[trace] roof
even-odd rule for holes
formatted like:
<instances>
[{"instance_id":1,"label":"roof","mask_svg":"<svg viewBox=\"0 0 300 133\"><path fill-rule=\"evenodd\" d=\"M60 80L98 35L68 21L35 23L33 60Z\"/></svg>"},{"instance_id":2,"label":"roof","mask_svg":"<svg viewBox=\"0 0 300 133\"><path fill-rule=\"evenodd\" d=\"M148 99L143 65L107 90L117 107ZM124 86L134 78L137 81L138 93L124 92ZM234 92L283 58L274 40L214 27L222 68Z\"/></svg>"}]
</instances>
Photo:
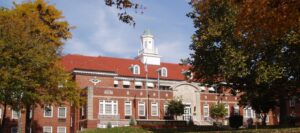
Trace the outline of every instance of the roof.
<instances>
[{"instance_id":1,"label":"roof","mask_svg":"<svg viewBox=\"0 0 300 133\"><path fill-rule=\"evenodd\" d=\"M152 35L151 31L148 29L144 30L143 36L144 35Z\"/></svg>"},{"instance_id":2,"label":"roof","mask_svg":"<svg viewBox=\"0 0 300 133\"><path fill-rule=\"evenodd\" d=\"M114 58L116 57L90 56L78 55L74 55L68 54L70 55L63 56L61 60L62 66L63 66L65 70L70 72L76 69L83 70L98 71L109 72L113 72L117 74L119 75L117 76L132 77L146 78L145 66L140 60L136 59ZM161 62L161 66L155 65L148 65L148 78L151 78L156 79L158 76L156 70L163 67L167 68L168 73L168 77L160 77L161 79L170 80L185 80L185 78L182 73L184 71L188 69L188 66L184 66L179 64L171 63L167 63ZM140 73L139 75L133 74L129 67L133 65L139 65L140 67Z\"/></svg>"}]
</instances>

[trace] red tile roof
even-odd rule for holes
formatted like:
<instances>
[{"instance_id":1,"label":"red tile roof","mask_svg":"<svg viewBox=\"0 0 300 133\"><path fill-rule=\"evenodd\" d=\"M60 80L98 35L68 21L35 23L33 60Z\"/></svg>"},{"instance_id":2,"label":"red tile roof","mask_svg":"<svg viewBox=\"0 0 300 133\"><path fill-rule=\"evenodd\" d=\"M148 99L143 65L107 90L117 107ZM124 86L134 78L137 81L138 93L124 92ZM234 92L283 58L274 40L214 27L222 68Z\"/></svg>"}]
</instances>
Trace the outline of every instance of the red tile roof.
<instances>
[{"instance_id":1,"label":"red tile roof","mask_svg":"<svg viewBox=\"0 0 300 133\"><path fill-rule=\"evenodd\" d=\"M94 56L72 55L67 55L63 57L62 58L61 63L66 71L71 71L75 69L84 70L98 71L111 72L117 73L119 76L130 77L136 77L145 78L146 74L145 70L145 66L140 60L136 59L127 59L123 58L107 57L100 56L96 57ZM167 68L168 73L168 77L160 77L161 79L172 80L183 80L185 79L182 73L182 71L187 70L188 66L179 65L179 64L161 62L161 66L155 65L148 65L148 77L151 78L157 78L157 74L156 70L163 67ZM140 67L140 74L138 75L133 74L131 70L128 68L132 65L139 65Z\"/></svg>"}]
</instances>

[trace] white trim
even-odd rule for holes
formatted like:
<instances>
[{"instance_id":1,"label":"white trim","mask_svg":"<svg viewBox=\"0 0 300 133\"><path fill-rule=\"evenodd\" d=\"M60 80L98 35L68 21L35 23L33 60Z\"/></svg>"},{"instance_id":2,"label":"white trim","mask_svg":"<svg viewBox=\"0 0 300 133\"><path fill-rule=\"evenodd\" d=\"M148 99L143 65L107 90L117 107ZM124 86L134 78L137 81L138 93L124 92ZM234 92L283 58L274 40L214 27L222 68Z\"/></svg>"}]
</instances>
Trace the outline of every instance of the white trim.
<instances>
[{"instance_id":1,"label":"white trim","mask_svg":"<svg viewBox=\"0 0 300 133\"><path fill-rule=\"evenodd\" d=\"M209 107L209 104L204 104L203 107L203 116L205 117L209 117L210 114L209 109L210 111ZM207 116L205 113L205 109L207 109Z\"/></svg>"},{"instance_id":2,"label":"white trim","mask_svg":"<svg viewBox=\"0 0 300 133\"><path fill-rule=\"evenodd\" d=\"M63 133L67 133L67 128L63 126L58 126L57 129L57 133ZM59 129L64 130L61 132L59 130Z\"/></svg>"},{"instance_id":3,"label":"white trim","mask_svg":"<svg viewBox=\"0 0 300 133\"><path fill-rule=\"evenodd\" d=\"M212 87L209 87L208 90L210 91L214 91L216 90Z\"/></svg>"},{"instance_id":4,"label":"white trim","mask_svg":"<svg viewBox=\"0 0 300 133\"><path fill-rule=\"evenodd\" d=\"M44 117L51 118L49 117L53 117L53 106L48 106L50 105L44 107ZM51 116L46 116L46 109L45 111L46 107L51 107Z\"/></svg>"},{"instance_id":5,"label":"white trim","mask_svg":"<svg viewBox=\"0 0 300 133\"><path fill-rule=\"evenodd\" d=\"M135 86L142 86L142 82L139 81L135 81Z\"/></svg>"},{"instance_id":6,"label":"white trim","mask_svg":"<svg viewBox=\"0 0 300 133\"><path fill-rule=\"evenodd\" d=\"M116 100L99 100L99 115L118 115L118 101ZM111 107L111 111L110 113L106 112L106 105L110 105ZM101 107L101 103L103 106L104 107Z\"/></svg>"},{"instance_id":7,"label":"white trim","mask_svg":"<svg viewBox=\"0 0 300 133\"><path fill-rule=\"evenodd\" d=\"M140 74L140 66L138 65L133 65L133 74L138 75Z\"/></svg>"},{"instance_id":8,"label":"white trim","mask_svg":"<svg viewBox=\"0 0 300 133\"><path fill-rule=\"evenodd\" d=\"M168 72L167 68L163 67L162 69L161 67L161 72L160 73L162 74L159 74L163 77L168 77Z\"/></svg>"},{"instance_id":9,"label":"white trim","mask_svg":"<svg viewBox=\"0 0 300 133\"><path fill-rule=\"evenodd\" d=\"M20 111L16 111L12 109L12 117L10 118L14 119L18 119L19 117L20 114L21 116ZM18 116L13 116L16 114Z\"/></svg>"},{"instance_id":10,"label":"white trim","mask_svg":"<svg viewBox=\"0 0 300 133\"><path fill-rule=\"evenodd\" d=\"M60 118L66 118L67 116L67 107L58 107L58 113L57 117ZM65 110L64 116L60 116L60 109L61 109L64 108Z\"/></svg>"},{"instance_id":11,"label":"white trim","mask_svg":"<svg viewBox=\"0 0 300 133\"><path fill-rule=\"evenodd\" d=\"M138 116L145 116L146 109L145 108L145 102L138 102ZM141 110L142 108L143 112L142 114L140 110ZM144 106L142 107L140 109L140 106Z\"/></svg>"},{"instance_id":12,"label":"white trim","mask_svg":"<svg viewBox=\"0 0 300 133\"><path fill-rule=\"evenodd\" d=\"M199 87L200 91L205 91L206 89L206 87L205 86L201 86Z\"/></svg>"},{"instance_id":13,"label":"white trim","mask_svg":"<svg viewBox=\"0 0 300 133\"><path fill-rule=\"evenodd\" d=\"M47 129L45 128L50 128L50 132L51 133L53 132L52 127L53 126L43 126L43 133L49 133L49 132L44 131Z\"/></svg>"},{"instance_id":14,"label":"white trim","mask_svg":"<svg viewBox=\"0 0 300 133\"><path fill-rule=\"evenodd\" d=\"M132 102L130 101L125 101L124 104L124 115L127 116L131 116L132 114ZM129 110L130 108L129 113L130 111L129 115L127 112L126 114L126 106L129 105Z\"/></svg>"},{"instance_id":15,"label":"white trim","mask_svg":"<svg viewBox=\"0 0 300 133\"><path fill-rule=\"evenodd\" d=\"M149 87L154 88L154 84L150 82L151 83L146 83L147 87Z\"/></svg>"},{"instance_id":16,"label":"white trim","mask_svg":"<svg viewBox=\"0 0 300 133\"><path fill-rule=\"evenodd\" d=\"M158 104L157 102L152 102L151 105L151 116L158 116L158 112L159 114L158 110L159 110L158 107L159 109ZM156 105L156 109L154 110L153 110L153 106L154 108ZM153 112L154 111L157 113L155 115Z\"/></svg>"},{"instance_id":17,"label":"white trim","mask_svg":"<svg viewBox=\"0 0 300 133\"><path fill-rule=\"evenodd\" d=\"M130 81L123 81L123 86L126 85L130 86Z\"/></svg>"},{"instance_id":18,"label":"white trim","mask_svg":"<svg viewBox=\"0 0 300 133\"><path fill-rule=\"evenodd\" d=\"M0 120L2 117L2 108L0 108Z\"/></svg>"},{"instance_id":19,"label":"white trim","mask_svg":"<svg viewBox=\"0 0 300 133\"><path fill-rule=\"evenodd\" d=\"M89 71L84 70L73 70L73 73L84 74L97 75L112 76L116 76L119 75L115 73L103 72Z\"/></svg>"},{"instance_id":20,"label":"white trim","mask_svg":"<svg viewBox=\"0 0 300 133\"><path fill-rule=\"evenodd\" d=\"M119 81L118 83L118 80L114 80L114 85L118 85Z\"/></svg>"}]
</instances>

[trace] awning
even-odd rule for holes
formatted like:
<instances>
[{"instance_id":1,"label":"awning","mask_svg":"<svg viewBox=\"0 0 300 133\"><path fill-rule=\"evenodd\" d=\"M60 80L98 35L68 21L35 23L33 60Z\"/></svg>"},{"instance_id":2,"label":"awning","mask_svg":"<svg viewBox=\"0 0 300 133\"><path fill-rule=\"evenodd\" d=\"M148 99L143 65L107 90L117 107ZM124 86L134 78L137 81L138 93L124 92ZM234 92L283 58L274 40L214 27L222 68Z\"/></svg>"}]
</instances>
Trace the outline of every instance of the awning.
<instances>
[{"instance_id":1,"label":"awning","mask_svg":"<svg viewBox=\"0 0 300 133\"><path fill-rule=\"evenodd\" d=\"M142 86L142 82L135 82L135 86Z\"/></svg>"},{"instance_id":2,"label":"awning","mask_svg":"<svg viewBox=\"0 0 300 133\"><path fill-rule=\"evenodd\" d=\"M116 80L114 80L114 85L117 85L118 83L118 81Z\"/></svg>"},{"instance_id":3,"label":"awning","mask_svg":"<svg viewBox=\"0 0 300 133\"><path fill-rule=\"evenodd\" d=\"M206 90L204 86L201 86L199 87L201 91L205 91Z\"/></svg>"},{"instance_id":4,"label":"awning","mask_svg":"<svg viewBox=\"0 0 300 133\"><path fill-rule=\"evenodd\" d=\"M154 88L154 84L152 83L147 83L147 87L149 87Z\"/></svg>"},{"instance_id":5,"label":"awning","mask_svg":"<svg viewBox=\"0 0 300 133\"><path fill-rule=\"evenodd\" d=\"M130 85L130 81L123 81L123 85Z\"/></svg>"},{"instance_id":6,"label":"awning","mask_svg":"<svg viewBox=\"0 0 300 133\"><path fill-rule=\"evenodd\" d=\"M209 87L208 90L210 91L214 91L216 90L212 87Z\"/></svg>"}]
</instances>

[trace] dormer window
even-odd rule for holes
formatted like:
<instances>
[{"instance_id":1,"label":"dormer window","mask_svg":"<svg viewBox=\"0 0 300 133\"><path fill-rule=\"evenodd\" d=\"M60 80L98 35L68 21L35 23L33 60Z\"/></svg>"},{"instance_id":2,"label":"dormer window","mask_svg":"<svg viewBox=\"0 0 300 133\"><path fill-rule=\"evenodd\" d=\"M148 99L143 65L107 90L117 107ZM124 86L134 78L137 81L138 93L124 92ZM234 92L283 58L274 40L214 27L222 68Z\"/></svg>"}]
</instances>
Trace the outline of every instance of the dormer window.
<instances>
[{"instance_id":1,"label":"dormer window","mask_svg":"<svg viewBox=\"0 0 300 133\"><path fill-rule=\"evenodd\" d=\"M168 73L166 68L162 68L161 71L161 76L163 77L167 77Z\"/></svg>"},{"instance_id":2,"label":"dormer window","mask_svg":"<svg viewBox=\"0 0 300 133\"><path fill-rule=\"evenodd\" d=\"M140 69L139 65L134 65L133 68L133 74L140 74Z\"/></svg>"}]
</instances>

